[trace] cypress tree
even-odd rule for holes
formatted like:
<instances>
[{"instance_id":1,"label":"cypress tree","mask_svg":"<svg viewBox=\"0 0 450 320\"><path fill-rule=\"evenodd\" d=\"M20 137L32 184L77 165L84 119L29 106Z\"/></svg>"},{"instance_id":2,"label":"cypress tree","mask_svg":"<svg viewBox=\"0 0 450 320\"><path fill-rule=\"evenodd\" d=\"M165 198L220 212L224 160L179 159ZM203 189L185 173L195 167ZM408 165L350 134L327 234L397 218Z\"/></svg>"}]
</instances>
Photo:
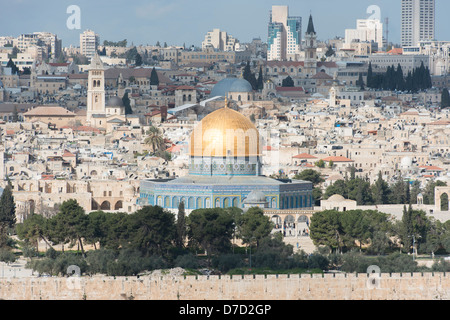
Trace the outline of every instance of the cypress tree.
<instances>
[{"instance_id":1,"label":"cypress tree","mask_svg":"<svg viewBox=\"0 0 450 320\"><path fill-rule=\"evenodd\" d=\"M261 67L260 65L259 75L257 81L257 88L258 90L262 90L264 86L263 79L262 65Z\"/></svg>"},{"instance_id":2,"label":"cypress tree","mask_svg":"<svg viewBox=\"0 0 450 320\"><path fill-rule=\"evenodd\" d=\"M364 82L363 78L362 73L359 73L358 86L359 84L360 90L364 90L365 89L364 86Z\"/></svg>"},{"instance_id":3,"label":"cypress tree","mask_svg":"<svg viewBox=\"0 0 450 320\"><path fill-rule=\"evenodd\" d=\"M406 209L406 205L404 206L402 220L402 225L401 236L405 252L409 252L410 248L412 245L412 239L411 237L414 230L413 229L413 216L412 218L413 213L411 203L408 208L409 209Z\"/></svg>"},{"instance_id":4,"label":"cypress tree","mask_svg":"<svg viewBox=\"0 0 450 320\"><path fill-rule=\"evenodd\" d=\"M413 89L413 80L411 71L408 71L408 72L405 82L405 89L409 91L412 91Z\"/></svg>"},{"instance_id":5,"label":"cypress tree","mask_svg":"<svg viewBox=\"0 0 450 320\"><path fill-rule=\"evenodd\" d=\"M178 212L176 224L176 243L177 247L181 248L184 246L184 242L186 235L186 228L185 209L185 205L183 200L179 204L178 208Z\"/></svg>"},{"instance_id":6,"label":"cypress tree","mask_svg":"<svg viewBox=\"0 0 450 320\"><path fill-rule=\"evenodd\" d=\"M6 241L8 228L14 227L16 220L16 210L14 198L12 194L12 187L9 181L3 192L0 198L0 247L6 246Z\"/></svg>"},{"instance_id":7,"label":"cypress tree","mask_svg":"<svg viewBox=\"0 0 450 320\"><path fill-rule=\"evenodd\" d=\"M449 90L446 88L445 87L442 91L441 98L441 108L446 108L450 107L450 99Z\"/></svg>"},{"instance_id":8,"label":"cypress tree","mask_svg":"<svg viewBox=\"0 0 450 320\"><path fill-rule=\"evenodd\" d=\"M426 67L425 70L425 88L427 89L432 87L432 83L430 71L428 67Z\"/></svg>"},{"instance_id":9,"label":"cypress tree","mask_svg":"<svg viewBox=\"0 0 450 320\"><path fill-rule=\"evenodd\" d=\"M366 84L368 88L372 88L374 87L373 78L372 80L373 76L373 72L371 62L369 62L369 66L368 68Z\"/></svg>"},{"instance_id":10,"label":"cypress tree","mask_svg":"<svg viewBox=\"0 0 450 320\"><path fill-rule=\"evenodd\" d=\"M3 226L9 227L13 227L16 221L15 210L16 209L15 204L14 198L12 194L12 187L9 183L3 191L3 192L0 198L0 224Z\"/></svg>"},{"instance_id":11,"label":"cypress tree","mask_svg":"<svg viewBox=\"0 0 450 320\"><path fill-rule=\"evenodd\" d=\"M399 64L398 63L396 74L396 89L401 91L405 90L405 82L401 65Z\"/></svg>"},{"instance_id":12,"label":"cypress tree","mask_svg":"<svg viewBox=\"0 0 450 320\"><path fill-rule=\"evenodd\" d=\"M252 83L251 80L252 82L251 76L252 78L252 73L251 71L250 64L248 61L244 69L243 74L243 79L247 80L248 82Z\"/></svg>"},{"instance_id":13,"label":"cypress tree","mask_svg":"<svg viewBox=\"0 0 450 320\"><path fill-rule=\"evenodd\" d=\"M132 108L131 107L130 100L128 96L128 92L125 92L124 96L122 98L123 103L125 107L125 114L133 114Z\"/></svg>"},{"instance_id":14,"label":"cypress tree","mask_svg":"<svg viewBox=\"0 0 450 320\"><path fill-rule=\"evenodd\" d=\"M153 68L151 74L150 81L150 85L159 85L159 80L157 72L155 69L156 68Z\"/></svg>"}]
</instances>

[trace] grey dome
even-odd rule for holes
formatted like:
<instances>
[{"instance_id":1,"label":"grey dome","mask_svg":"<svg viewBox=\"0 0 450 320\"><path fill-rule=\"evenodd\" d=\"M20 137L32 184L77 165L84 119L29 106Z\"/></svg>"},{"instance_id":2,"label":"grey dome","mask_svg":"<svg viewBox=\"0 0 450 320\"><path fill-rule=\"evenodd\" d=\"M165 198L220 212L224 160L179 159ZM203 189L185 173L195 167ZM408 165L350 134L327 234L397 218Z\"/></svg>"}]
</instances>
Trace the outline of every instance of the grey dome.
<instances>
[{"instance_id":1,"label":"grey dome","mask_svg":"<svg viewBox=\"0 0 450 320\"><path fill-rule=\"evenodd\" d=\"M262 203L266 202L266 197L264 193L260 191L251 191L247 197L244 201L244 203Z\"/></svg>"},{"instance_id":2,"label":"grey dome","mask_svg":"<svg viewBox=\"0 0 450 320\"><path fill-rule=\"evenodd\" d=\"M113 96L115 97L110 98L107 103L106 106L107 107L124 107L124 105L122 99L116 96Z\"/></svg>"},{"instance_id":3,"label":"grey dome","mask_svg":"<svg viewBox=\"0 0 450 320\"><path fill-rule=\"evenodd\" d=\"M227 96L229 92L242 92L246 93L251 92L253 91L251 85L247 80L239 78L226 78L221 80L213 87L213 88L210 95L211 97L222 96Z\"/></svg>"}]
</instances>

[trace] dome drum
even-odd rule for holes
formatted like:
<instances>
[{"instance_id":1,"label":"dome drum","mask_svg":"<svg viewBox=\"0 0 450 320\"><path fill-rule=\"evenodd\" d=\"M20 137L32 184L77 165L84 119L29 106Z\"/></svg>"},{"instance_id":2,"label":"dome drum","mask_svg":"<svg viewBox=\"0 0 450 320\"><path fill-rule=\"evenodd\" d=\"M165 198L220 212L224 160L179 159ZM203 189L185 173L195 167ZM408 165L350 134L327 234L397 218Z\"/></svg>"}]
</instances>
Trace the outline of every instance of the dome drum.
<instances>
[{"instance_id":1,"label":"dome drum","mask_svg":"<svg viewBox=\"0 0 450 320\"><path fill-rule=\"evenodd\" d=\"M194 175L224 175L237 176L248 175L253 176L258 175L261 171L261 164L258 156L251 156L249 157L235 157L231 158L223 157L191 157L191 160L189 168L189 174Z\"/></svg>"}]
</instances>

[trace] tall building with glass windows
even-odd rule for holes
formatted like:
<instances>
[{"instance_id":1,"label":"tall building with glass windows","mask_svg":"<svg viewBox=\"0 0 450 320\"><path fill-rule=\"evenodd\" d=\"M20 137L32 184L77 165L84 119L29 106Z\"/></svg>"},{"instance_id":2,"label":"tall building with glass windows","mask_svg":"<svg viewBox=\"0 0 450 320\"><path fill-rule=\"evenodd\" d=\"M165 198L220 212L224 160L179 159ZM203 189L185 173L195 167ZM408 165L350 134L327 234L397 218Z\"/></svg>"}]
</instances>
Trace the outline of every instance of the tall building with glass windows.
<instances>
[{"instance_id":1,"label":"tall building with glass windows","mask_svg":"<svg viewBox=\"0 0 450 320\"><path fill-rule=\"evenodd\" d=\"M413 46L417 46L420 41L429 41L435 39L435 0L401 0L401 43L403 47Z\"/></svg>"},{"instance_id":2,"label":"tall building with glass windows","mask_svg":"<svg viewBox=\"0 0 450 320\"><path fill-rule=\"evenodd\" d=\"M290 60L298 60L301 49L301 24L302 20L301 17L289 16L289 11L288 6L272 6L272 9L270 13L270 21L268 25L268 51L267 60L274 60L283 61Z\"/></svg>"}]
</instances>

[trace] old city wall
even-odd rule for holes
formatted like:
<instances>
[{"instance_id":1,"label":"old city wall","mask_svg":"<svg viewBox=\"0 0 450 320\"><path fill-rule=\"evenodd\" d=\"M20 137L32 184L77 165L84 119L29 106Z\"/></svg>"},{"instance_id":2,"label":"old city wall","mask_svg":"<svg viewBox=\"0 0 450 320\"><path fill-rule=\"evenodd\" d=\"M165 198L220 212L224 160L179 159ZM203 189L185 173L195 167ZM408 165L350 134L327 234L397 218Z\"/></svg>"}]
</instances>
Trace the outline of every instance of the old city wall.
<instances>
[{"instance_id":1,"label":"old city wall","mask_svg":"<svg viewBox=\"0 0 450 320\"><path fill-rule=\"evenodd\" d=\"M450 299L450 273L395 273L371 275L365 274L319 274L285 275L210 276L197 276L119 277L72 277L68 278L56 277L50 277L6 278L0 279L0 299L11 300L113 300L133 299L140 300L350 300L401 300L405 299L416 300Z\"/></svg>"}]
</instances>

